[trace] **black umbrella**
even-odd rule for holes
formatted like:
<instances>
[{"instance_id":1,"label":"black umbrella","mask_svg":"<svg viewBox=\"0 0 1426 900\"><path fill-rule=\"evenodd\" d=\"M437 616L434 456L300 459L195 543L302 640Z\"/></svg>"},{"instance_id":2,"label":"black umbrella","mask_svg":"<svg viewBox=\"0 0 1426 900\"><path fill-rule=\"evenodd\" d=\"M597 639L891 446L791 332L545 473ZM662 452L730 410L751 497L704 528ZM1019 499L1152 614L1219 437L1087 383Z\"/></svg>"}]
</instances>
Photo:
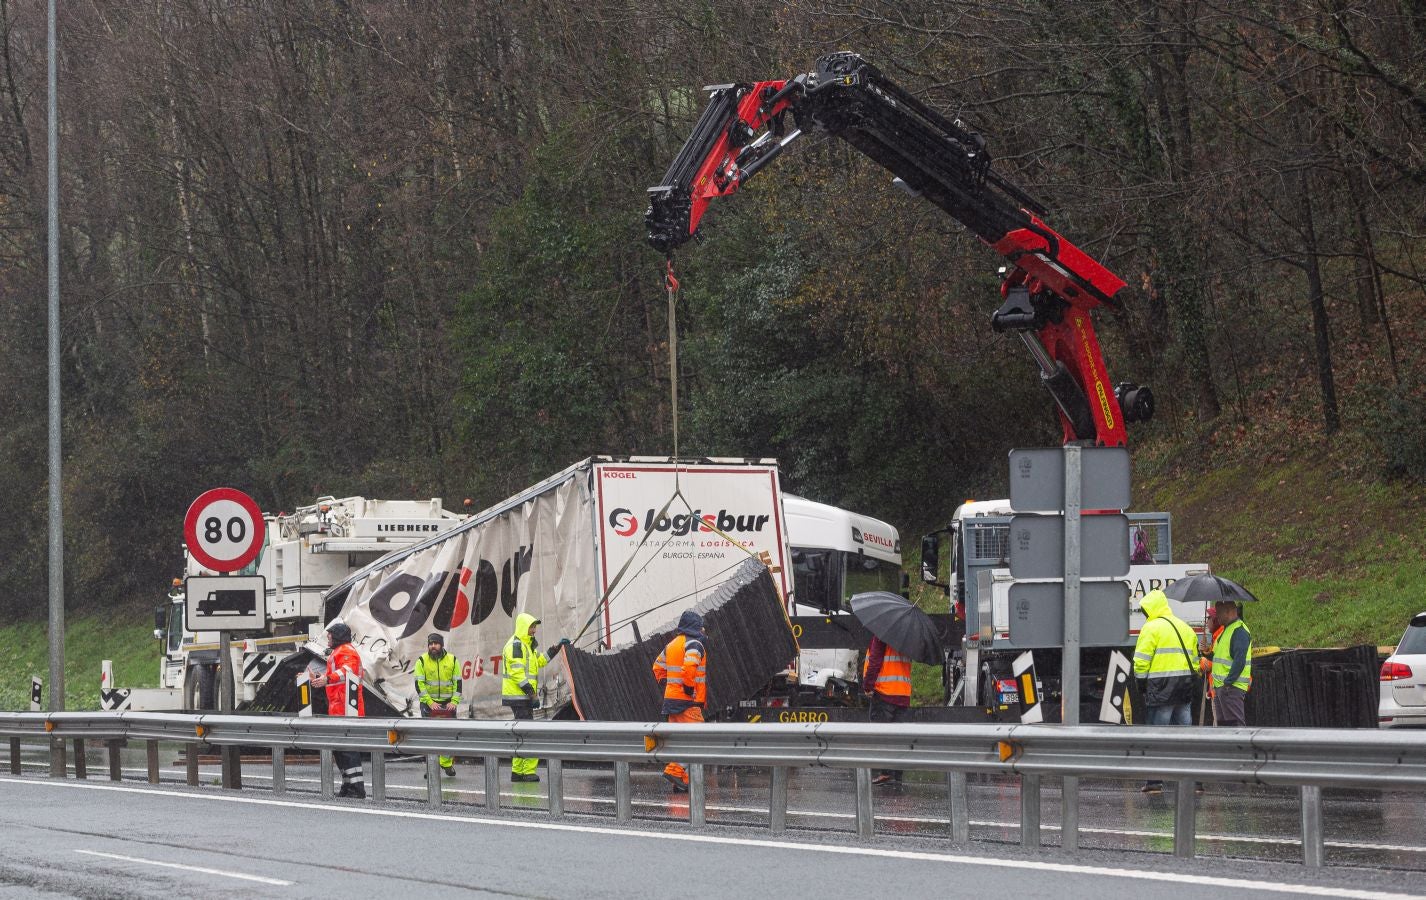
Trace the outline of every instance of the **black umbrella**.
<instances>
[{"instance_id":1,"label":"black umbrella","mask_svg":"<svg viewBox=\"0 0 1426 900\"><path fill-rule=\"evenodd\" d=\"M1222 601L1233 602L1257 602L1258 598L1245 588L1232 580L1206 573L1202 573L1177 580L1162 590L1167 598L1182 602L1197 602L1214 603Z\"/></svg>"},{"instance_id":2,"label":"black umbrella","mask_svg":"<svg viewBox=\"0 0 1426 900\"><path fill-rule=\"evenodd\" d=\"M851 597L851 609L859 621L877 637L903 655L927 664L942 664L944 653L935 625L925 613L900 595L883 591L856 594Z\"/></svg>"}]
</instances>

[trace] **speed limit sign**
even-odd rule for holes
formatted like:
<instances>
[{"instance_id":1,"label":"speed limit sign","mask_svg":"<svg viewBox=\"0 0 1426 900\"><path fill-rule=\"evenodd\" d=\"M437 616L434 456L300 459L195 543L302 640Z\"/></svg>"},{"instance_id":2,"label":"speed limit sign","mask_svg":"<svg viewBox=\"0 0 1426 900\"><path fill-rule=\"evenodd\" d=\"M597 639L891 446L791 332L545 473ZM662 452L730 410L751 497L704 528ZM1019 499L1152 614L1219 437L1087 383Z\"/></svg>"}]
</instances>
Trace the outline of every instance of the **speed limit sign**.
<instances>
[{"instance_id":1,"label":"speed limit sign","mask_svg":"<svg viewBox=\"0 0 1426 900\"><path fill-rule=\"evenodd\" d=\"M232 488L217 488L205 492L192 503L187 512L184 527L185 542L194 559L201 565L214 572L223 573L236 571L250 564L259 554L265 535L265 524L259 507L247 494Z\"/></svg>"}]
</instances>

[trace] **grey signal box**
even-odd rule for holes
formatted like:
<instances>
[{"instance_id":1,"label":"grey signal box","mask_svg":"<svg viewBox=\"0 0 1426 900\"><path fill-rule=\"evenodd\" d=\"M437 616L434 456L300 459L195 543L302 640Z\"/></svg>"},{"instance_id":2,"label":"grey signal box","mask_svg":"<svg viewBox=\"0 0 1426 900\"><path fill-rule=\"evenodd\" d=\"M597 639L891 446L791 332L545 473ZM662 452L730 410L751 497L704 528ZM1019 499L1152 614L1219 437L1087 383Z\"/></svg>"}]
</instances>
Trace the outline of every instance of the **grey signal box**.
<instances>
[{"instance_id":1,"label":"grey signal box","mask_svg":"<svg viewBox=\"0 0 1426 900\"><path fill-rule=\"evenodd\" d=\"M1065 575L1065 519L1058 515L1014 515L1010 521L1008 562L1011 575L1017 579L1062 579ZM1128 574L1130 563L1128 517L1118 514L1084 516L1080 518L1080 574L1081 578L1122 577Z\"/></svg>"},{"instance_id":2,"label":"grey signal box","mask_svg":"<svg viewBox=\"0 0 1426 900\"><path fill-rule=\"evenodd\" d=\"M1065 488L1065 452L1063 448L1014 449L1010 453L1010 504L1015 512L1054 512L1064 510ZM1079 449L1081 464L1080 508L1084 510L1122 510L1130 507L1130 457L1126 447L1087 447Z\"/></svg>"},{"instance_id":3,"label":"grey signal box","mask_svg":"<svg viewBox=\"0 0 1426 900\"><path fill-rule=\"evenodd\" d=\"M1060 582L1012 584L1009 590L1009 643L1018 648L1062 647L1064 636L1064 585ZM1080 645L1085 647L1108 646L1122 646L1129 641L1130 591L1127 582L1117 581L1084 581L1080 583Z\"/></svg>"}]
</instances>

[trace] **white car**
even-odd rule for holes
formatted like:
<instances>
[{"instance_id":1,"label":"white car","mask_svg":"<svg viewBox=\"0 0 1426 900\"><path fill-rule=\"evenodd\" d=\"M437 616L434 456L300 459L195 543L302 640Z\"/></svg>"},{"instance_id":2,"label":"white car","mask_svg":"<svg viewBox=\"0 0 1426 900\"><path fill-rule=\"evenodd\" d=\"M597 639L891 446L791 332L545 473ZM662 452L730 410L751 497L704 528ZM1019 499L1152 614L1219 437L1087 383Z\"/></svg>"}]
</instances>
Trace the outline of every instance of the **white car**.
<instances>
[{"instance_id":1,"label":"white car","mask_svg":"<svg viewBox=\"0 0 1426 900\"><path fill-rule=\"evenodd\" d=\"M1381 727L1404 727L1411 726L1426 727L1426 612L1421 612L1412 618L1396 650L1383 664L1380 671L1379 723Z\"/></svg>"}]
</instances>

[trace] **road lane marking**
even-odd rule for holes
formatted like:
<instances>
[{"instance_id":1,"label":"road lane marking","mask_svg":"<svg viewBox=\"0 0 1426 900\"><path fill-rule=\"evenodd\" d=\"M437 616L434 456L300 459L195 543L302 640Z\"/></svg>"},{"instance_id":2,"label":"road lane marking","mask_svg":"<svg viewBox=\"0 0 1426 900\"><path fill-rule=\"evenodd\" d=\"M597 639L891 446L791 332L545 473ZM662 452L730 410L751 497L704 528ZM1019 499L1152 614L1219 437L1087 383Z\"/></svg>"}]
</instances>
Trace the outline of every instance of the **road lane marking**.
<instances>
[{"instance_id":1,"label":"road lane marking","mask_svg":"<svg viewBox=\"0 0 1426 900\"><path fill-rule=\"evenodd\" d=\"M1196 841L1274 845L1297 847L1302 843L1297 836L1267 836L1200 833L1195 834ZM1379 844L1327 839L1323 846L1336 849L1412 853L1426 853L1426 845ZM1079 833L1155 839L1172 839L1173 832L1101 827L1080 825ZM876 814L874 821L949 826L949 819L930 816ZM802 810L789 808L786 814L790 817L855 820L855 813L826 810ZM710 803L706 805L706 811L761 816L767 809ZM1011 821L970 820L969 825L987 829L1018 830L1020 823ZM617 802L610 798L565 795L565 803L585 803L602 806L612 806ZM388 794L395 790L426 795L425 783L406 785L387 781ZM483 799L485 792L453 787L442 787L443 795L457 795ZM632 804L637 807L658 808L668 806L664 801L633 799ZM287 776L287 784L320 784L320 779ZM502 791L501 798L515 799L532 796L522 792ZM271 782L271 776L245 772L243 778ZM1045 821L1040 827L1047 831L1060 831L1062 826ZM160 769L162 773L179 777L185 774L184 770ZM126 767L122 771L146 775L146 768ZM35 768L48 771L47 763L25 763Z\"/></svg>"},{"instance_id":2,"label":"road lane marking","mask_svg":"<svg viewBox=\"0 0 1426 900\"><path fill-rule=\"evenodd\" d=\"M290 886L294 882L273 878L211 868L169 862L98 851L75 849L76 853L92 856L200 873L220 876L278 886Z\"/></svg>"},{"instance_id":3,"label":"road lane marking","mask_svg":"<svg viewBox=\"0 0 1426 900\"><path fill-rule=\"evenodd\" d=\"M343 814L452 823L587 834L625 838L874 857L961 865L1164 882L1180 886L1189 885L1354 900L1426 900L1426 895L1301 884L1291 884L1180 873L1143 871L1034 860L1001 859L873 847L853 847L661 831L650 831L564 823L449 815L434 813L303 802L66 781L38 781L11 777L0 778L0 782L38 787L140 794L163 798L233 803L309 810L326 814L339 807Z\"/></svg>"}]
</instances>

